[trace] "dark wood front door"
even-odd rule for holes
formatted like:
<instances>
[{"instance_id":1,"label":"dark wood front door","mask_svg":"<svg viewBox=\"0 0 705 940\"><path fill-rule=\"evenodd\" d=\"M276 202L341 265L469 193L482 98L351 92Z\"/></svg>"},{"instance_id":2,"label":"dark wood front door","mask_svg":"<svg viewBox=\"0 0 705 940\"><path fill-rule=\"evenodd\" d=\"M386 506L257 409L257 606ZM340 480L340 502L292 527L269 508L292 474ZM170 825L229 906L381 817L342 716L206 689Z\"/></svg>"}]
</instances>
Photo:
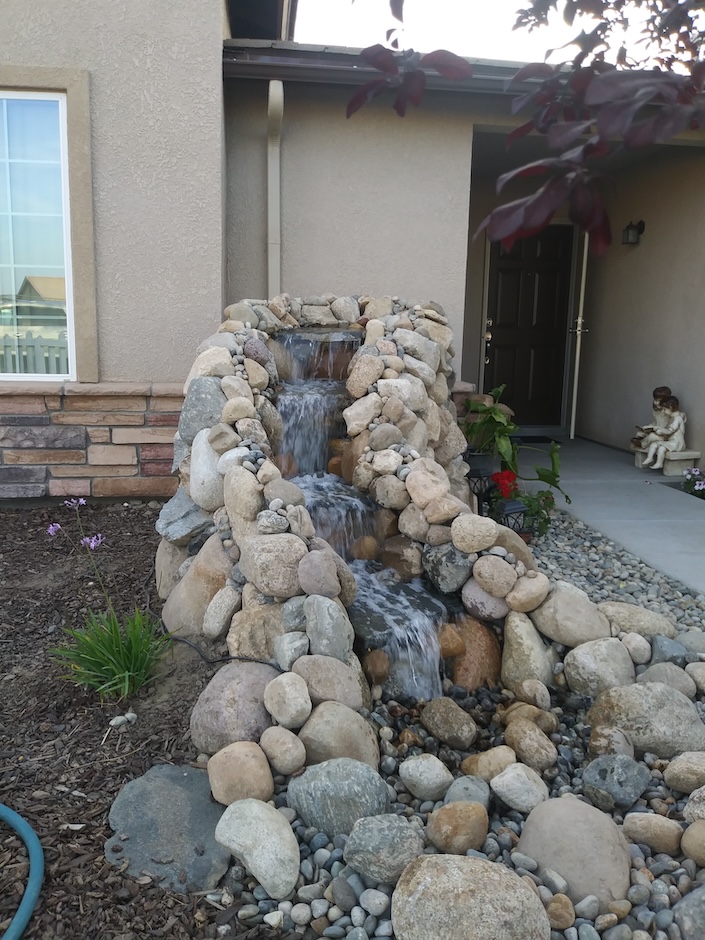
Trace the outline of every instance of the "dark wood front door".
<instances>
[{"instance_id":1,"label":"dark wood front door","mask_svg":"<svg viewBox=\"0 0 705 940\"><path fill-rule=\"evenodd\" d=\"M520 426L559 426L561 422L572 261L573 230L571 225L555 225L534 236L517 241L511 251L505 251L499 243L492 243L489 273L488 316L484 390L488 391L502 384L507 385L502 400L515 411L516 421Z\"/></svg>"}]
</instances>

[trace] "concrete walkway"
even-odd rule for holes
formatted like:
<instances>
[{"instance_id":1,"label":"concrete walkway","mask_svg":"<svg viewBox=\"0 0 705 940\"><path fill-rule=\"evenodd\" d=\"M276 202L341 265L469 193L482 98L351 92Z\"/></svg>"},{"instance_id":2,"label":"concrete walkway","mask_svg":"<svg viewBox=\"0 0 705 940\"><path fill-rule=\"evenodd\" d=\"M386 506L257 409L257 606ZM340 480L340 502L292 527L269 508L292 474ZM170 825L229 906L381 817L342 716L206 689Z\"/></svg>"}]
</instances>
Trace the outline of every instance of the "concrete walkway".
<instances>
[{"instance_id":1,"label":"concrete walkway","mask_svg":"<svg viewBox=\"0 0 705 940\"><path fill-rule=\"evenodd\" d=\"M561 442L561 484L571 498L571 505L566 505L562 497L557 496L557 505L620 545L652 567L682 582L699 594L705 594L705 499L699 499L679 489L681 477L664 477L660 472L635 468L632 454L582 440ZM530 460L522 460L523 465L531 465Z\"/></svg>"}]
</instances>

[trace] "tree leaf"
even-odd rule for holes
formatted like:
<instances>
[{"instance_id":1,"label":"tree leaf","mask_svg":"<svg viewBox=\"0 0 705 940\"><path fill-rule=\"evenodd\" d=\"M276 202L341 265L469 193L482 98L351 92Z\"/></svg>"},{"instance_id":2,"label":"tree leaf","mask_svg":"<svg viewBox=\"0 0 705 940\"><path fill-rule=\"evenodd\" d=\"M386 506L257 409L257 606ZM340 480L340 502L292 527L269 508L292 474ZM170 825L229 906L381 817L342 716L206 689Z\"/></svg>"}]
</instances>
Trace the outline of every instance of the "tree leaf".
<instances>
[{"instance_id":1,"label":"tree leaf","mask_svg":"<svg viewBox=\"0 0 705 940\"><path fill-rule=\"evenodd\" d=\"M511 87L513 84L530 79L545 79L553 77L555 70L554 66L549 65L545 62L541 63L530 63L524 66L511 78L507 84L507 88Z\"/></svg>"},{"instance_id":2,"label":"tree leaf","mask_svg":"<svg viewBox=\"0 0 705 940\"><path fill-rule=\"evenodd\" d=\"M362 50L360 54L360 58L369 65L389 76L395 76L399 74L399 69L397 59L394 53L389 49L378 43Z\"/></svg>"},{"instance_id":3,"label":"tree leaf","mask_svg":"<svg viewBox=\"0 0 705 940\"><path fill-rule=\"evenodd\" d=\"M468 62L460 56L446 50L436 50L422 56L419 63L423 67L431 68L444 77L453 80L460 80L472 77L472 68Z\"/></svg>"},{"instance_id":4,"label":"tree leaf","mask_svg":"<svg viewBox=\"0 0 705 940\"><path fill-rule=\"evenodd\" d=\"M390 4L390 9L393 17L402 23L403 21L404 4L405 0L389 0Z\"/></svg>"},{"instance_id":5,"label":"tree leaf","mask_svg":"<svg viewBox=\"0 0 705 940\"><path fill-rule=\"evenodd\" d=\"M400 117L405 116L407 103L411 103L415 106L419 106L425 90L426 74L419 69L405 73L400 87L393 104L394 109Z\"/></svg>"},{"instance_id":6,"label":"tree leaf","mask_svg":"<svg viewBox=\"0 0 705 940\"><path fill-rule=\"evenodd\" d=\"M531 133L535 128L535 124L533 119L532 119L512 130L506 138L505 143L506 150L510 147L513 142Z\"/></svg>"},{"instance_id":7,"label":"tree leaf","mask_svg":"<svg viewBox=\"0 0 705 940\"><path fill-rule=\"evenodd\" d=\"M547 136L548 144L552 149L563 149L588 132L592 126L592 120L585 121L573 121L562 123L555 123L549 128Z\"/></svg>"},{"instance_id":8,"label":"tree leaf","mask_svg":"<svg viewBox=\"0 0 705 940\"><path fill-rule=\"evenodd\" d=\"M348 101L346 111L346 117L348 118L358 111L362 106L381 94L390 87L389 83L387 79L377 79L361 86L351 97Z\"/></svg>"},{"instance_id":9,"label":"tree leaf","mask_svg":"<svg viewBox=\"0 0 705 940\"><path fill-rule=\"evenodd\" d=\"M565 165L563 160L556 158L546 158L522 166L506 172L498 178L496 186L496 192L501 192L505 185L512 180L531 176L542 175L552 170L561 168Z\"/></svg>"}]
</instances>

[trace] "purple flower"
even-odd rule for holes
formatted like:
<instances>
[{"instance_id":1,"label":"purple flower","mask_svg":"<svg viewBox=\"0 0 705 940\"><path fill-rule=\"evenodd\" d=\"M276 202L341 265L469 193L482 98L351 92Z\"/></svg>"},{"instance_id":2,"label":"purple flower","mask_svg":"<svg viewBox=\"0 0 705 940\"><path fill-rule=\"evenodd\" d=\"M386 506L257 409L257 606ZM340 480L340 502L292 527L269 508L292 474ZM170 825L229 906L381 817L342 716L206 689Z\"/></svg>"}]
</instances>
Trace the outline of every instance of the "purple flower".
<instances>
[{"instance_id":1,"label":"purple flower","mask_svg":"<svg viewBox=\"0 0 705 940\"><path fill-rule=\"evenodd\" d=\"M101 533L95 534L97 535L82 538L80 544L92 551L98 548L105 540Z\"/></svg>"},{"instance_id":2,"label":"purple flower","mask_svg":"<svg viewBox=\"0 0 705 940\"><path fill-rule=\"evenodd\" d=\"M699 491L701 490L705 490L705 480L697 481L694 485L694 489Z\"/></svg>"},{"instance_id":3,"label":"purple flower","mask_svg":"<svg viewBox=\"0 0 705 940\"><path fill-rule=\"evenodd\" d=\"M72 498L64 501L64 505L69 508L75 508L86 505L86 500L83 498Z\"/></svg>"},{"instance_id":4,"label":"purple flower","mask_svg":"<svg viewBox=\"0 0 705 940\"><path fill-rule=\"evenodd\" d=\"M53 523L48 526L46 531L52 537L56 535L62 528L59 523Z\"/></svg>"}]
</instances>

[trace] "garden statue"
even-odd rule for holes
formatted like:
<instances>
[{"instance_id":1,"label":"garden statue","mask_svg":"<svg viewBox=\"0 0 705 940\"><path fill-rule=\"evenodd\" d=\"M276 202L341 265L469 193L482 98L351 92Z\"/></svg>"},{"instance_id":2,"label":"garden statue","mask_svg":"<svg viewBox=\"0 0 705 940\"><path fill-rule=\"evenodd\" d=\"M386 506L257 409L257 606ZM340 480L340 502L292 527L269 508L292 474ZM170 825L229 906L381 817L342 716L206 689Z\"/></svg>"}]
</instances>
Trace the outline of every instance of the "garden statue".
<instances>
[{"instance_id":1,"label":"garden statue","mask_svg":"<svg viewBox=\"0 0 705 940\"><path fill-rule=\"evenodd\" d=\"M663 402L672 395L671 389L666 386L661 386L654 389L652 395L653 400L652 417L652 423L644 426L636 426L636 433L631 442L634 447L646 449L645 439L650 433L654 433L657 428L665 428L669 422L669 416L663 411Z\"/></svg>"},{"instance_id":2,"label":"garden statue","mask_svg":"<svg viewBox=\"0 0 705 940\"><path fill-rule=\"evenodd\" d=\"M663 469L665 456L669 452L683 451L686 449L684 432L686 417L684 413L679 410L679 402L676 397L671 396L664 399L661 406L663 415L669 420L665 427L657 427L643 438L641 444L642 448L648 448L647 455L643 462L642 466L649 466L655 469Z\"/></svg>"}]
</instances>

